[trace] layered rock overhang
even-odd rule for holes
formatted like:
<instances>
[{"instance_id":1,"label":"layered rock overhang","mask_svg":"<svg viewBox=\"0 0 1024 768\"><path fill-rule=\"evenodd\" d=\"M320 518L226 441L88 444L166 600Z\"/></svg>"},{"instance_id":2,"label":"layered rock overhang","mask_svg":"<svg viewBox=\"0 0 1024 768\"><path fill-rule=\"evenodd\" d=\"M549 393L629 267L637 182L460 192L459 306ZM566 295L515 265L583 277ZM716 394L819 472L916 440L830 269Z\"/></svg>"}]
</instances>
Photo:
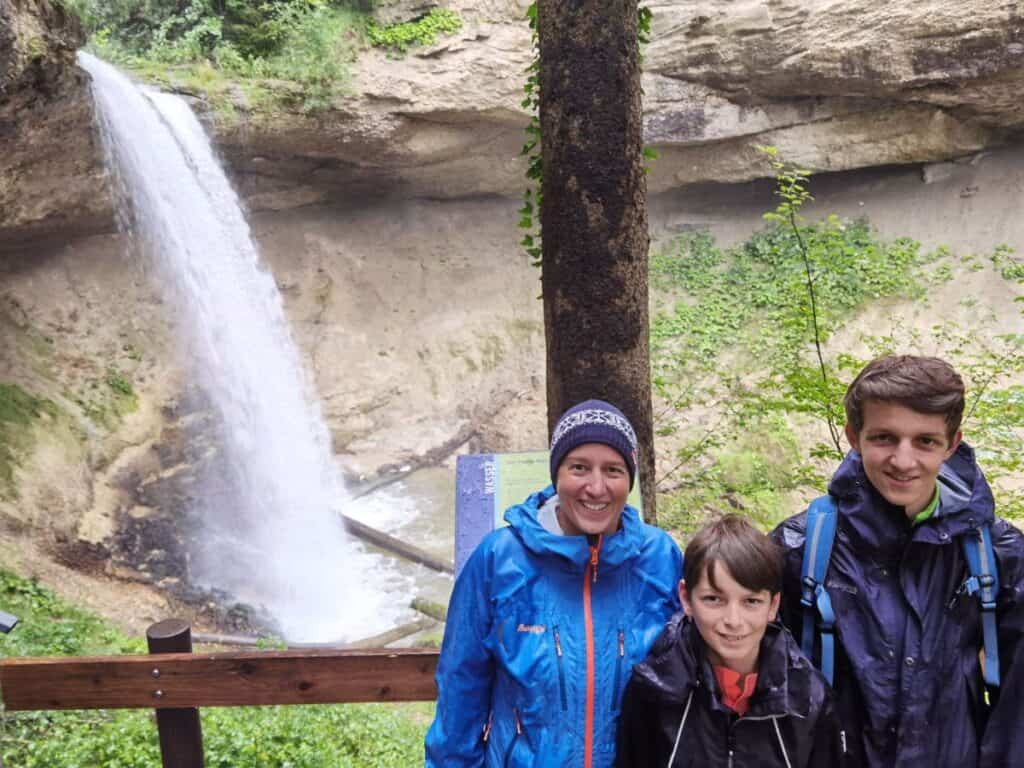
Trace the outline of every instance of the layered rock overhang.
<instances>
[{"instance_id":1,"label":"layered rock overhang","mask_svg":"<svg viewBox=\"0 0 1024 768\"><path fill-rule=\"evenodd\" d=\"M776 145L782 156L815 172L945 160L1007 142L1024 128L1024 104L1017 96L1024 82L1024 10L1018 3L855 0L828 4L816 0L709 2L647 2L653 13L653 40L644 50L645 141L659 152L648 179L652 195L705 181L737 182L768 175L757 145ZM522 84L533 52L523 15L527 0L455 0L445 4L461 13L466 23L461 33L397 60L371 49L360 56L349 92L324 111L260 111L239 100L236 120L214 124L216 139L252 209L283 208L333 200L365 200L369 196L439 198L519 195L524 186ZM84 77L73 64L73 49L82 42L75 23L47 0L0 0L0 243L48 232L111 226L109 197L98 193L102 174Z\"/></svg>"}]
</instances>

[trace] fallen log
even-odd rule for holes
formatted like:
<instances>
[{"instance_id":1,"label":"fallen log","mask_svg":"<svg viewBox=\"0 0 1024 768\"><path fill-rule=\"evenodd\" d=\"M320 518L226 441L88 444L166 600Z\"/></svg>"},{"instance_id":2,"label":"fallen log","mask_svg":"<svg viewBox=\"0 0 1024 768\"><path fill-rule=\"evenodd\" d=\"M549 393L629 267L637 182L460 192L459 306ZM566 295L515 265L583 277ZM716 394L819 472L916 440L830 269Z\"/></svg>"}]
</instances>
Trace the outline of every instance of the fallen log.
<instances>
[{"instance_id":1,"label":"fallen log","mask_svg":"<svg viewBox=\"0 0 1024 768\"><path fill-rule=\"evenodd\" d=\"M447 606L421 597L414 597L410 604L410 607L440 622L446 622L447 618Z\"/></svg>"},{"instance_id":2,"label":"fallen log","mask_svg":"<svg viewBox=\"0 0 1024 768\"><path fill-rule=\"evenodd\" d=\"M374 636L346 644L342 647L350 649L364 649L385 647L412 634L437 626L438 622L431 617L423 617Z\"/></svg>"},{"instance_id":3,"label":"fallen log","mask_svg":"<svg viewBox=\"0 0 1024 768\"><path fill-rule=\"evenodd\" d=\"M322 650L339 649L357 649L380 648L423 630L429 629L437 625L438 621L431 613L424 616L396 627L379 634L346 643L336 643L290 642L282 649L291 650L318 649ZM216 633L193 632L191 636L194 642L205 644L250 647L258 647L267 643L269 650L277 650L281 647L274 644L272 639L248 636Z\"/></svg>"},{"instance_id":4,"label":"fallen log","mask_svg":"<svg viewBox=\"0 0 1024 768\"><path fill-rule=\"evenodd\" d=\"M407 543L357 520L342 514L341 516L347 530L352 534L378 547L398 554L407 559L443 573L454 574L454 564L450 561L436 556L423 549Z\"/></svg>"}]
</instances>

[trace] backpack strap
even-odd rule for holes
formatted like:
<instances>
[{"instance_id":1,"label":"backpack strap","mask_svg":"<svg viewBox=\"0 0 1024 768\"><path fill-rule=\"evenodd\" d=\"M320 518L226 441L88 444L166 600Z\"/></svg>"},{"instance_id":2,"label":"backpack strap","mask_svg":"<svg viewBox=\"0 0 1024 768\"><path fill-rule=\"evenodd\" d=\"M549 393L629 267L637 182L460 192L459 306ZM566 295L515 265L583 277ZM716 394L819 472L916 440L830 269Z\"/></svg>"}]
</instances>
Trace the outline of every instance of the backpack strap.
<instances>
[{"instance_id":1,"label":"backpack strap","mask_svg":"<svg viewBox=\"0 0 1024 768\"><path fill-rule=\"evenodd\" d=\"M821 631L821 651L820 668L829 683L833 684L835 651L834 646L835 618L830 598L824 584L829 563L836 529L838 515L836 502L829 494L813 500L808 508L801 575L801 603L803 610L801 650L809 659L813 658L815 627Z\"/></svg>"},{"instance_id":2,"label":"backpack strap","mask_svg":"<svg viewBox=\"0 0 1024 768\"><path fill-rule=\"evenodd\" d=\"M999 659L996 614L996 600L999 589L998 573L991 538L990 528L986 523L976 530L964 534L960 538L970 574L964 584L964 588L968 594L977 595L980 602L985 657L983 674L986 685L991 688L998 688L1000 684Z\"/></svg>"}]
</instances>

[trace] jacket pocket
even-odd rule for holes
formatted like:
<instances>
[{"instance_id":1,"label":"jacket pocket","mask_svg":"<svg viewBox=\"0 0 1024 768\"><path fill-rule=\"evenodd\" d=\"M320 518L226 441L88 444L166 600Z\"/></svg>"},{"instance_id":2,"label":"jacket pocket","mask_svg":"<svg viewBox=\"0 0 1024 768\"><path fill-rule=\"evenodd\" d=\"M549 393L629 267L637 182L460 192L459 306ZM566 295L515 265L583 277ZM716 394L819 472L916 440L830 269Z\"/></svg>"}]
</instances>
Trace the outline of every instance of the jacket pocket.
<instances>
[{"instance_id":1,"label":"jacket pocket","mask_svg":"<svg viewBox=\"0 0 1024 768\"><path fill-rule=\"evenodd\" d=\"M622 678L625 653L625 633L620 627L617 632L617 641L612 695L611 702L611 711L616 711L619 707Z\"/></svg>"},{"instance_id":2,"label":"jacket pocket","mask_svg":"<svg viewBox=\"0 0 1024 768\"><path fill-rule=\"evenodd\" d=\"M538 684L544 681L551 681L555 676L555 659L554 628L532 617L510 616L501 621L498 631L499 660L506 674L524 689L536 693Z\"/></svg>"},{"instance_id":3,"label":"jacket pocket","mask_svg":"<svg viewBox=\"0 0 1024 768\"><path fill-rule=\"evenodd\" d=\"M554 626L553 630L554 648L556 656L561 707L563 711L567 711L567 696L566 683L563 654L558 626Z\"/></svg>"}]
</instances>

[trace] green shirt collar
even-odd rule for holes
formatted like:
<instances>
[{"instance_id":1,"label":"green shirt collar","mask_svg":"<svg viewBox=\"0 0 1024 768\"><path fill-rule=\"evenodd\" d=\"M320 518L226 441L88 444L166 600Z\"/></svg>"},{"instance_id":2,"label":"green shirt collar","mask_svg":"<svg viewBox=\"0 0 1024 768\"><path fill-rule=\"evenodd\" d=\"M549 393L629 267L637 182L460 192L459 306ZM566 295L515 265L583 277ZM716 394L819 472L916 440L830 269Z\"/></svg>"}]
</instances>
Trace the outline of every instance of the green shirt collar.
<instances>
[{"instance_id":1,"label":"green shirt collar","mask_svg":"<svg viewBox=\"0 0 1024 768\"><path fill-rule=\"evenodd\" d=\"M935 491L931 500L925 508L920 511L912 521L912 525L917 525L932 517L938 508L940 498L938 482L936 484Z\"/></svg>"}]
</instances>

